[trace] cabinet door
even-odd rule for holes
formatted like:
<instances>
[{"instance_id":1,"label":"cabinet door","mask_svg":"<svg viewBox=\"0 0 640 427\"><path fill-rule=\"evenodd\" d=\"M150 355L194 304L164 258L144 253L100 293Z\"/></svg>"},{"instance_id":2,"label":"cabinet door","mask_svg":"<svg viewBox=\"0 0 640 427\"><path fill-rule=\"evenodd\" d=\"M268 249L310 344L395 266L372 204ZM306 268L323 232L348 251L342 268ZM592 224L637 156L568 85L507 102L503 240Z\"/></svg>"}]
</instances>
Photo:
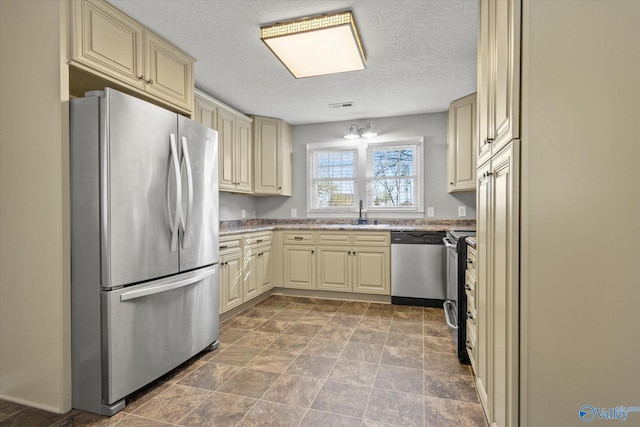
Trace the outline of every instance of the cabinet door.
<instances>
[{"instance_id":1,"label":"cabinet door","mask_svg":"<svg viewBox=\"0 0 640 427\"><path fill-rule=\"evenodd\" d=\"M281 187L279 180L278 143L280 139L280 121L276 119L272 119L264 117L256 117L254 120L254 136L255 158L255 183L254 192L257 194L279 194Z\"/></svg>"},{"instance_id":2,"label":"cabinet door","mask_svg":"<svg viewBox=\"0 0 640 427\"><path fill-rule=\"evenodd\" d=\"M490 369L489 365L491 344L490 339L489 322L491 310L491 298L489 285L490 247L491 214L490 207L492 194L491 190L490 169L491 164L487 163L477 170L478 182L476 197L476 240L477 244L476 257L476 306L478 317L476 324L476 385L480 399L490 420L492 415L491 409L488 405L488 394L490 390L489 375Z\"/></svg>"},{"instance_id":3,"label":"cabinet door","mask_svg":"<svg viewBox=\"0 0 640 427\"><path fill-rule=\"evenodd\" d=\"M224 312L236 306L240 305L243 301L243 292L242 257L242 252L237 252L220 256L220 269L221 273L220 277L221 299L221 312Z\"/></svg>"},{"instance_id":4,"label":"cabinet door","mask_svg":"<svg viewBox=\"0 0 640 427\"><path fill-rule=\"evenodd\" d=\"M140 89L144 87L143 43L144 27L122 13L104 1L92 0L72 2L74 15L72 60L76 61L108 76L121 81L130 86Z\"/></svg>"},{"instance_id":5,"label":"cabinet door","mask_svg":"<svg viewBox=\"0 0 640 427\"><path fill-rule=\"evenodd\" d=\"M518 264L519 243L518 232L519 214L518 210L519 202L519 156L519 142L515 140L491 160L492 174L490 178L492 189L490 209L492 211L490 223L490 262L491 304L491 328L492 392L490 396L493 416L492 420L499 426L518 426L518 365L519 355L518 351L519 329L519 275Z\"/></svg>"},{"instance_id":6,"label":"cabinet door","mask_svg":"<svg viewBox=\"0 0 640 427\"><path fill-rule=\"evenodd\" d=\"M261 249L259 255L258 265L259 271L259 287L258 292L261 293L273 288L272 273L271 246L266 246Z\"/></svg>"},{"instance_id":7,"label":"cabinet door","mask_svg":"<svg viewBox=\"0 0 640 427\"><path fill-rule=\"evenodd\" d=\"M247 301L259 294L260 269L258 264L259 256L259 252L255 248L245 252L244 267L243 265L244 285L243 300Z\"/></svg>"},{"instance_id":8,"label":"cabinet door","mask_svg":"<svg viewBox=\"0 0 640 427\"><path fill-rule=\"evenodd\" d=\"M218 123L219 169L219 189L233 191L235 188L235 152L235 115L223 109L218 109Z\"/></svg>"},{"instance_id":9,"label":"cabinet door","mask_svg":"<svg viewBox=\"0 0 640 427\"><path fill-rule=\"evenodd\" d=\"M194 120L199 123L204 125L211 129L217 130L217 106L200 97L196 94L194 97Z\"/></svg>"},{"instance_id":10,"label":"cabinet door","mask_svg":"<svg viewBox=\"0 0 640 427\"><path fill-rule=\"evenodd\" d=\"M521 12L521 0L506 1L500 0L491 0L491 17L492 21L490 37L493 58L491 64L495 67L492 74L494 83L493 92L493 116L494 140L491 152L496 153L513 139L519 138L520 72L520 44Z\"/></svg>"},{"instance_id":11,"label":"cabinet door","mask_svg":"<svg viewBox=\"0 0 640 427\"><path fill-rule=\"evenodd\" d=\"M491 142L494 138L493 131L493 115L491 114L492 92L491 73L492 67L490 67L490 40L489 36L490 32L490 1L479 1L480 15L480 28L478 44L478 65L477 80L478 84L477 97L477 111L478 131L476 151L478 157L477 162L478 166L482 165L491 157Z\"/></svg>"},{"instance_id":12,"label":"cabinet door","mask_svg":"<svg viewBox=\"0 0 640 427\"><path fill-rule=\"evenodd\" d=\"M300 289L316 289L315 279L316 275L315 270L315 246L291 245L286 245L283 252L284 258L284 287Z\"/></svg>"},{"instance_id":13,"label":"cabinet door","mask_svg":"<svg viewBox=\"0 0 640 427\"><path fill-rule=\"evenodd\" d=\"M448 116L448 138L447 143L448 165L447 169L448 181L448 192L475 190L476 181L475 177L476 165L475 142L477 138L476 97L475 93L451 103Z\"/></svg>"},{"instance_id":14,"label":"cabinet door","mask_svg":"<svg viewBox=\"0 0 640 427\"><path fill-rule=\"evenodd\" d=\"M194 60L160 37L149 31L145 31L146 44L145 55L145 91L189 111L193 110L193 64Z\"/></svg>"},{"instance_id":15,"label":"cabinet door","mask_svg":"<svg viewBox=\"0 0 640 427\"><path fill-rule=\"evenodd\" d=\"M352 292L352 266L351 268L352 251L350 247L330 246L318 246L318 268L317 289L331 291L335 291Z\"/></svg>"},{"instance_id":16,"label":"cabinet door","mask_svg":"<svg viewBox=\"0 0 640 427\"><path fill-rule=\"evenodd\" d=\"M236 117L236 138L235 142L236 146L235 152L236 158L235 165L236 169L235 173L236 181L235 190L241 192L252 193L252 169L253 165L252 158L252 148L251 123L239 117Z\"/></svg>"},{"instance_id":17,"label":"cabinet door","mask_svg":"<svg viewBox=\"0 0 640 427\"><path fill-rule=\"evenodd\" d=\"M352 254L354 269L354 278L353 291L359 293L364 293L390 295L390 256L389 248L354 247Z\"/></svg>"}]
</instances>

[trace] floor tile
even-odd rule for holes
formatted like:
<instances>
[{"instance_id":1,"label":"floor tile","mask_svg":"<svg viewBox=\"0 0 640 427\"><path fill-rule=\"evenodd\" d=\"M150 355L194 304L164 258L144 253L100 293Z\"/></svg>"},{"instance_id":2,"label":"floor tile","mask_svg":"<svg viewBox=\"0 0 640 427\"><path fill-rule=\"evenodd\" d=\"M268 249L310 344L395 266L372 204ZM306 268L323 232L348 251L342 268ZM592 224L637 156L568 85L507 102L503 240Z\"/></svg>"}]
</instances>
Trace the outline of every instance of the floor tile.
<instances>
[{"instance_id":1,"label":"floor tile","mask_svg":"<svg viewBox=\"0 0 640 427\"><path fill-rule=\"evenodd\" d=\"M212 391L216 390L242 369L241 367L224 364L212 363L206 363L206 364L190 374L190 375L178 382L178 384L193 387L210 390Z\"/></svg>"},{"instance_id":2,"label":"floor tile","mask_svg":"<svg viewBox=\"0 0 640 427\"><path fill-rule=\"evenodd\" d=\"M259 319L244 317L235 317L228 325L228 327L233 329L252 330L256 328L266 321L263 319Z\"/></svg>"},{"instance_id":3,"label":"floor tile","mask_svg":"<svg viewBox=\"0 0 640 427\"><path fill-rule=\"evenodd\" d=\"M237 426L241 427L297 427L303 418L306 412L305 408L296 407L279 403L266 401L261 400L249 411Z\"/></svg>"},{"instance_id":4,"label":"floor tile","mask_svg":"<svg viewBox=\"0 0 640 427\"><path fill-rule=\"evenodd\" d=\"M323 385L324 381L317 378L303 377L295 375L290 375L284 374L275 381L271 387L263 397L263 400L278 402L289 405L307 408L310 406L317 394Z\"/></svg>"},{"instance_id":5,"label":"floor tile","mask_svg":"<svg viewBox=\"0 0 640 427\"><path fill-rule=\"evenodd\" d=\"M262 332L278 333L279 334L290 327L295 323L290 321L269 319L265 321L254 330Z\"/></svg>"},{"instance_id":6,"label":"floor tile","mask_svg":"<svg viewBox=\"0 0 640 427\"><path fill-rule=\"evenodd\" d=\"M98 415L78 410L70 410L64 419L52 425L52 427L70 427L74 426L93 427L111 427L129 416L129 414L122 411L110 417Z\"/></svg>"},{"instance_id":7,"label":"floor tile","mask_svg":"<svg viewBox=\"0 0 640 427\"><path fill-rule=\"evenodd\" d=\"M367 318L363 317L359 323L359 327L372 330L384 332L389 332L391 323L392 323L390 319L381 319Z\"/></svg>"},{"instance_id":8,"label":"floor tile","mask_svg":"<svg viewBox=\"0 0 640 427\"><path fill-rule=\"evenodd\" d=\"M418 335L422 336L424 333L424 326L423 322L417 321L406 320L402 320L394 319L391 323L390 332L395 333L402 333L407 334Z\"/></svg>"},{"instance_id":9,"label":"floor tile","mask_svg":"<svg viewBox=\"0 0 640 427\"><path fill-rule=\"evenodd\" d=\"M424 313L422 307L398 306L394 313L393 320L417 320L422 321L424 318ZM413 310L401 309L401 307L407 307Z\"/></svg>"},{"instance_id":10,"label":"floor tile","mask_svg":"<svg viewBox=\"0 0 640 427\"><path fill-rule=\"evenodd\" d=\"M246 366L248 368L264 371L278 373L283 373L296 358L299 354L296 352L284 352L267 349L262 352L252 359Z\"/></svg>"},{"instance_id":11,"label":"floor tile","mask_svg":"<svg viewBox=\"0 0 640 427\"><path fill-rule=\"evenodd\" d=\"M271 385L278 378L280 374L252 369L244 368L230 379L218 389L219 392L239 395L259 399Z\"/></svg>"},{"instance_id":12,"label":"floor tile","mask_svg":"<svg viewBox=\"0 0 640 427\"><path fill-rule=\"evenodd\" d=\"M295 323L290 327L283 332L284 334L299 335L312 337L315 336L322 327L318 325L305 324L301 324Z\"/></svg>"},{"instance_id":13,"label":"floor tile","mask_svg":"<svg viewBox=\"0 0 640 427\"><path fill-rule=\"evenodd\" d=\"M453 354L455 351L454 340L450 337L441 337L425 335L424 338L424 347L425 351L442 352Z\"/></svg>"},{"instance_id":14,"label":"floor tile","mask_svg":"<svg viewBox=\"0 0 640 427\"><path fill-rule=\"evenodd\" d=\"M2 400L0 400L0 421L1 421L24 410L28 408L28 407L20 404Z\"/></svg>"},{"instance_id":15,"label":"floor tile","mask_svg":"<svg viewBox=\"0 0 640 427\"><path fill-rule=\"evenodd\" d=\"M389 332L385 345L389 347L399 347L406 348L410 349L423 350L424 344L423 335L418 335L399 333Z\"/></svg>"},{"instance_id":16,"label":"floor tile","mask_svg":"<svg viewBox=\"0 0 640 427\"><path fill-rule=\"evenodd\" d=\"M465 374L470 375L469 365L464 365L460 363L456 355L452 354L437 352L432 352L426 351L424 354L424 370L450 373L463 375Z\"/></svg>"},{"instance_id":17,"label":"floor tile","mask_svg":"<svg viewBox=\"0 0 640 427\"><path fill-rule=\"evenodd\" d=\"M272 343L279 337L278 333L263 332L257 331L251 331L242 338L237 341L235 345L243 346L254 347L263 349Z\"/></svg>"},{"instance_id":18,"label":"floor tile","mask_svg":"<svg viewBox=\"0 0 640 427\"><path fill-rule=\"evenodd\" d=\"M377 310L391 311L392 312L396 310L397 305L382 303L370 303L368 308L370 309Z\"/></svg>"},{"instance_id":19,"label":"floor tile","mask_svg":"<svg viewBox=\"0 0 640 427\"><path fill-rule=\"evenodd\" d=\"M67 417L67 414L57 414L34 408L28 407L18 412L14 413L3 421L0 422L3 427L20 427L24 426L35 427L48 427L61 420Z\"/></svg>"},{"instance_id":20,"label":"floor tile","mask_svg":"<svg viewBox=\"0 0 640 427\"><path fill-rule=\"evenodd\" d=\"M389 310L381 310L369 308L364 314L363 317L365 318L372 319L387 320L391 320L393 317L393 311Z\"/></svg>"},{"instance_id":21,"label":"floor tile","mask_svg":"<svg viewBox=\"0 0 640 427\"><path fill-rule=\"evenodd\" d=\"M309 324L322 326L326 325L329 320L330 320L332 316L326 313L307 313L300 317L297 323L305 324Z\"/></svg>"},{"instance_id":22,"label":"floor tile","mask_svg":"<svg viewBox=\"0 0 640 427\"><path fill-rule=\"evenodd\" d=\"M432 320L444 322L445 321L444 310L441 308L436 308L426 307L424 310L424 317L425 321Z\"/></svg>"},{"instance_id":23,"label":"floor tile","mask_svg":"<svg viewBox=\"0 0 640 427\"><path fill-rule=\"evenodd\" d=\"M172 386L171 382L156 381L131 394L125 399L126 405L122 412L133 412L157 395Z\"/></svg>"},{"instance_id":24,"label":"floor tile","mask_svg":"<svg viewBox=\"0 0 640 427\"><path fill-rule=\"evenodd\" d=\"M333 326L351 328L356 328L360 321L359 317L348 317L334 315L327 323L327 326Z\"/></svg>"},{"instance_id":25,"label":"floor tile","mask_svg":"<svg viewBox=\"0 0 640 427\"><path fill-rule=\"evenodd\" d=\"M453 337L451 331L446 324L439 321L431 320L424 320L424 334L427 335L441 337L446 337L448 338Z\"/></svg>"},{"instance_id":26,"label":"floor tile","mask_svg":"<svg viewBox=\"0 0 640 427\"><path fill-rule=\"evenodd\" d=\"M379 363L382 354L383 346L381 345L370 344L354 342L348 342L340 357L340 358L373 363Z\"/></svg>"},{"instance_id":27,"label":"floor tile","mask_svg":"<svg viewBox=\"0 0 640 427\"><path fill-rule=\"evenodd\" d=\"M424 371L424 394L428 396L458 400L470 402L478 402L477 394L474 385L474 379L469 375L460 375L440 372Z\"/></svg>"},{"instance_id":28,"label":"floor tile","mask_svg":"<svg viewBox=\"0 0 640 427\"><path fill-rule=\"evenodd\" d=\"M311 340L311 337L292 335L285 335L283 334L270 345L267 349L290 352L294 352L298 353L302 352Z\"/></svg>"},{"instance_id":29,"label":"floor tile","mask_svg":"<svg viewBox=\"0 0 640 427\"><path fill-rule=\"evenodd\" d=\"M406 368L388 365L380 365L375 380L374 387L393 390L408 393L423 394L424 389L423 382L423 374L422 370Z\"/></svg>"},{"instance_id":30,"label":"floor tile","mask_svg":"<svg viewBox=\"0 0 640 427\"><path fill-rule=\"evenodd\" d=\"M173 385L160 393L148 402L135 411L135 415L150 419L174 423L180 420L210 396L211 392L197 388L180 385Z\"/></svg>"},{"instance_id":31,"label":"floor tile","mask_svg":"<svg viewBox=\"0 0 640 427\"><path fill-rule=\"evenodd\" d=\"M384 364L409 368L418 369L422 369L424 352L420 349L396 347L385 346L382 354L381 363Z\"/></svg>"},{"instance_id":32,"label":"floor tile","mask_svg":"<svg viewBox=\"0 0 640 427\"><path fill-rule=\"evenodd\" d=\"M331 373L328 379L333 381L356 385L371 387L373 386L378 368L378 364L345 359L338 359L335 364Z\"/></svg>"},{"instance_id":33,"label":"floor tile","mask_svg":"<svg viewBox=\"0 0 640 427\"><path fill-rule=\"evenodd\" d=\"M362 421L361 419L330 413L314 410L309 410L300 425L300 427L358 427L360 426Z\"/></svg>"},{"instance_id":34,"label":"floor tile","mask_svg":"<svg viewBox=\"0 0 640 427\"><path fill-rule=\"evenodd\" d=\"M320 356L337 358L342 352L348 341L331 339L320 338L316 336L316 337L312 339L302 353Z\"/></svg>"},{"instance_id":35,"label":"floor tile","mask_svg":"<svg viewBox=\"0 0 640 427\"><path fill-rule=\"evenodd\" d=\"M323 386L311 406L312 409L360 418L362 418L365 412L372 388L328 381Z\"/></svg>"},{"instance_id":36,"label":"floor tile","mask_svg":"<svg viewBox=\"0 0 640 427\"><path fill-rule=\"evenodd\" d=\"M252 307L244 311L237 316L240 317L246 317L250 318L263 319L265 320L270 318L280 311L279 310L271 308Z\"/></svg>"},{"instance_id":37,"label":"floor tile","mask_svg":"<svg viewBox=\"0 0 640 427\"><path fill-rule=\"evenodd\" d=\"M263 350L258 348L234 344L210 359L209 362L220 363L237 366L244 366L259 353Z\"/></svg>"},{"instance_id":38,"label":"floor tile","mask_svg":"<svg viewBox=\"0 0 640 427\"><path fill-rule=\"evenodd\" d=\"M304 376L324 379L328 377L337 359L335 358L330 358L305 354L300 354L291 364L285 372L287 374Z\"/></svg>"},{"instance_id":39,"label":"floor tile","mask_svg":"<svg viewBox=\"0 0 640 427\"><path fill-rule=\"evenodd\" d=\"M117 423L117 427L158 427L173 426L173 424L168 423L157 420L153 420L132 414L127 414L127 416L121 421Z\"/></svg>"},{"instance_id":40,"label":"floor tile","mask_svg":"<svg viewBox=\"0 0 640 427\"><path fill-rule=\"evenodd\" d=\"M424 397L420 395L405 393L394 391L374 388L372 392L365 416L366 419L394 425L407 427L424 425Z\"/></svg>"},{"instance_id":41,"label":"floor tile","mask_svg":"<svg viewBox=\"0 0 640 427\"><path fill-rule=\"evenodd\" d=\"M324 325L317 334L316 337L328 339L333 339L346 341L349 340L355 329L351 327L338 326L334 325Z\"/></svg>"},{"instance_id":42,"label":"floor tile","mask_svg":"<svg viewBox=\"0 0 640 427\"><path fill-rule=\"evenodd\" d=\"M482 407L479 403L472 403L455 400L438 398L429 396L425 396L425 425L431 426L454 427L488 427Z\"/></svg>"},{"instance_id":43,"label":"floor tile","mask_svg":"<svg viewBox=\"0 0 640 427\"><path fill-rule=\"evenodd\" d=\"M300 318L304 316L304 312L300 311L283 311L275 314L269 319L274 320L278 320L291 322L295 322L299 320Z\"/></svg>"},{"instance_id":44,"label":"floor tile","mask_svg":"<svg viewBox=\"0 0 640 427\"><path fill-rule=\"evenodd\" d=\"M242 330L231 328L223 328L220 332L219 340L221 344L232 344L236 342L236 341L244 336L246 332Z\"/></svg>"},{"instance_id":45,"label":"floor tile","mask_svg":"<svg viewBox=\"0 0 640 427\"><path fill-rule=\"evenodd\" d=\"M350 339L350 341L355 342L359 342L373 344L383 345L387 338L387 332L377 331L370 329L362 328L360 327L355 330Z\"/></svg>"},{"instance_id":46,"label":"floor tile","mask_svg":"<svg viewBox=\"0 0 640 427\"><path fill-rule=\"evenodd\" d=\"M235 425L246 415L256 402L256 400L248 397L220 393L215 391L212 395L203 402L193 411L180 421L180 426L191 427L230 426Z\"/></svg>"}]
</instances>

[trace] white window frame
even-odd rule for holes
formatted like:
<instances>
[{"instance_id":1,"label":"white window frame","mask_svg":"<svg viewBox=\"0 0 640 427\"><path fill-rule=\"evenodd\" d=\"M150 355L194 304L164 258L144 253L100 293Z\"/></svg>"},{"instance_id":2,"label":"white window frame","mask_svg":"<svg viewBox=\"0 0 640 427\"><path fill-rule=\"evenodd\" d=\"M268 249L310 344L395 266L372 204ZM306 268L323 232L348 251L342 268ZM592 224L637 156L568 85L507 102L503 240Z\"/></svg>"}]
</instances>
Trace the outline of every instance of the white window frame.
<instances>
[{"instance_id":1,"label":"white window frame","mask_svg":"<svg viewBox=\"0 0 640 427\"><path fill-rule=\"evenodd\" d=\"M391 140L387 139L383 141L375 142L366 140L307 144L307 218L359 218L358 200L364 200L366 213L369 219L394 217L392 218L424 218L424 190L425 186L424 163L424 138L419 137ZM372 206L372 201L367 200L368 188L372 179L367 176L367 151L369 147L395 147L415 146L416 170L416 183L418 187L414 197L418 198L415 206L378 207ZM312 188L313 153L317 151L328 151L350 149L358 149L357 185L354 206L350 208L315 209L312 205Z\"/></svg>"}]
</instances>

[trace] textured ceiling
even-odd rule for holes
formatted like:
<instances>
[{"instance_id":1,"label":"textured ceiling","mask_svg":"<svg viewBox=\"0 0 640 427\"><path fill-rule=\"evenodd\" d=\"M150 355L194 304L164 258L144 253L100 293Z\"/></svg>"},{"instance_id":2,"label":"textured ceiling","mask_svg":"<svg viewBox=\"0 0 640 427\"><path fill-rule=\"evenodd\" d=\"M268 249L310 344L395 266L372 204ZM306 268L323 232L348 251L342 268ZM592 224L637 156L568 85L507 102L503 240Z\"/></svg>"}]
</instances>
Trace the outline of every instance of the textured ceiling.
<instances>
[{"instance_id":1,"label":"textured ceiling","mask_svg":"<svg viewBox=\"0 0 640 427\"><path fill-rule=\"evenodd\" d=\"M195 86L242 112L282 118L293 124L329 122L445 111L451 101L475 91L478 20L478 0L329 0L321 1L299 0L107 0L112 4L196 58L195 73ZM352 9L368 62L366 70L296 80L259 40L259 27L264 24L347 9ZM353 107L331 108L328 104L352 102Z\"/></svg>"}]
</instances>

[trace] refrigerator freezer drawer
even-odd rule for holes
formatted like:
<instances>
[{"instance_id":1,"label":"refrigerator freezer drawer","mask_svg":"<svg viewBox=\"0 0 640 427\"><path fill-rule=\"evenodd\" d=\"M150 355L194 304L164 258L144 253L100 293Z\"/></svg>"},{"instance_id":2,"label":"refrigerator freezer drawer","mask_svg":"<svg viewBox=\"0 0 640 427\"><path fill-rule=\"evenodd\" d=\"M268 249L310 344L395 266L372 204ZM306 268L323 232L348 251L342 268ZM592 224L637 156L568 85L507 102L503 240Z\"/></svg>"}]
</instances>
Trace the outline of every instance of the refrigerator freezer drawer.
<instances>
[{"instance_id":1,"label":"refrigerator freezer drawer","mask_svg":"<svg viewBox=\"0 0 640 427\"><path fill-rule=\"evenodd\" d=\"M103 398L107 404L113 404L179 365L219 339L218 269L215 265L195 271L177 275L150 283L102 293L103 341Z\"/></svg>"}]
</instances>

